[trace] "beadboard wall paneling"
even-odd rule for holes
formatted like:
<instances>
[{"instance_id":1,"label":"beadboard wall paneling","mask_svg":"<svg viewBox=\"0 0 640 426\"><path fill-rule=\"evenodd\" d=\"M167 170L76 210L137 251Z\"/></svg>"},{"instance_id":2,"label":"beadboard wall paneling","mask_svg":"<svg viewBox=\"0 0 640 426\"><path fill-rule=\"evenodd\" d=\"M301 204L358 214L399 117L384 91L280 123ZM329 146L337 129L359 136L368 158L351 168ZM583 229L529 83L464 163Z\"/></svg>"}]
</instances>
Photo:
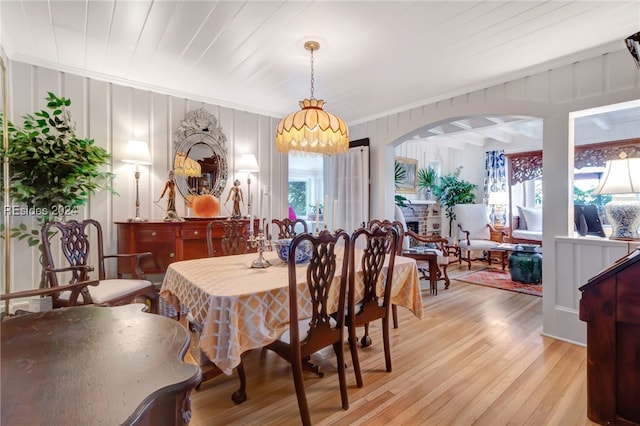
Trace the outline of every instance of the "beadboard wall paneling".
<instances>
[{"instance_id":1,"label":"beadboard wall paneling","mask_svg":"<svg viewBox=\"0 0 640 426\"><path fill-rule=\"evenodd\" d=\"M153 165L140 167L139 195L141 216L153 220L161 220L166 210L166 198L158 201L173 162L175 130L188 111L203 107L217 118L227 138L229 178L220 200L223 204L234 178L240 178L245 195L247 190L246 174L235 172L235 166L243 153L255 153L261 170L251 175L254 212L269 218L285 216L287 209L287 157L275 151L273 136L278 119L246 112L97 80L13 61L8 63L9 91L9 106L8 117L17 123L23 115L45 107L45 98L48 90L72 100L71 113L79 137L89 137L112 154L112 162L108 169L115 174L113 185L116 195L105 190L93 195L75 219L94 218L102 224L105 236L105 253L115 252L117 235L114 222L128 219L135 216L135 191L134 166L122 162L128 139L148 141ZM35 248L28 248L24 242L12 241L12 292L37 287L40 277L39 251ZM12 217L11 227L23 222L29 227L36 227L35 218ZM184 216L191 214L178 194L176 205L179 215ZM261 195L265 185L269 187L269 196ZM221 214L227 214L228 210L223 205ZM260 213L256 210L258 203L263 206ZM109 265L109 271L115 271L115 265Z\"/></svg>"}]
</instances>

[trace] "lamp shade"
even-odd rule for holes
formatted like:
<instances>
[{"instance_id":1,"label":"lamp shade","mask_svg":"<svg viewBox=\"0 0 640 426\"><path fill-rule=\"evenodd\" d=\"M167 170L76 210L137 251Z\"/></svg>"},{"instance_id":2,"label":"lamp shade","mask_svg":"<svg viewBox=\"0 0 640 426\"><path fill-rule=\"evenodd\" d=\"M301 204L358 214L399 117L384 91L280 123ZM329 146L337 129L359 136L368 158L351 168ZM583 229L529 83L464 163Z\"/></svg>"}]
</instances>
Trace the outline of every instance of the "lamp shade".
<instances>
[{"instance_id":1,"label":"lamp shade","mask_svg":"<svg viewBox=\"0 0 640 426\"><path fill-rule=\"evenodd\" d=\"M595 188L593 193L597 195L602 194L631 194L640 193L640 158L621 158L607 161L603 178L599 185Z\"/></svg>"},{"instance_id":2,"label":"lamp shade","mask_svg":"<svg viewBox=\"0 0 640 426\"><path fill-rule=\"evenodd\" d=\"M600 184L594 190L593 194L635 194L640 193L640 158L626 158L626 155L621 158L607 161L603 178ZM614 199L605 205L605 212L608 219L612 226L611 239L633 240L638 239L638 229L640 226L640 203L637 199L619 200Z\"/></svg>"},{"instance_id":3,"label":"lamp shade","mask_svg":"<svg viewBox=\"0 0 640 426\"><path fill-rule=\"evenodd\" d=\"M123 162L130 163L138 165L148 165L152 164L150 151L148 146L146 142L135 140L129 140L126 147Z\"/></svg>"},{"instance_id":4,"label":"lamp shade","mask_svg":"<svg viewBox=\"0 0 640 426\"><path fill-rule=\"evenodd\" d=\"M257 160L254 154L243 154L237 166L237 170L241 172L246 172L248 173L260 171Z\"/></svg>"},{"instance_id":5,"label":"lamp shade","mask_svg":"<svg viewBox=\"0 0 640 426\"><path fill-rule=\"evenodd\" d=\"M200 164L196 161L186 156L184 152L181 151L176 153L174 164L174 171L175 175L181 176L192 177L201 177L202 175L201 168Z\"/></svg>"},{"instance_id":6,"label":"lamp shade","mask_svg":"<svg viewBox=\"0 0 640 426\"><path fill-rule=\"evenodd\" d=\"M299 103L301 110L290 114L282 119L277 126L276 137L276 148L279 152L286 153L293 151L311 152L331 155L347 152L349 147L348 127L341 118L323 110L324 101L316 99L305 99Z\"/></svg>"}]
</instances>

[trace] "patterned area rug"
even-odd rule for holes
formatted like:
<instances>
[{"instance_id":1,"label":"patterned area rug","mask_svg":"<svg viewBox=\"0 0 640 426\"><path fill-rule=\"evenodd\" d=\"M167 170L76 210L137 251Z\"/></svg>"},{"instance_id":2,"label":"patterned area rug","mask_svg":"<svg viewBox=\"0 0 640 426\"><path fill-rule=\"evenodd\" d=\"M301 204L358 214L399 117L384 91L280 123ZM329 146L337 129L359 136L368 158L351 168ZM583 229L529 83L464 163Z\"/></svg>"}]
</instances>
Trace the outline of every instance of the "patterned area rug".
<instances>
[{"instance_id":1,"label":"patterned area rug","mask_svg":"<svg viewBox=\"0 0 640 426\"><path fill-rule=\"evenodd\" d=\"M480 285L532 295L540 297L542 296L542 284L528 284L512 281L508 271L503 271L500 269L488 268L481 270L472 272L465 275L459 276L453 279L467 283Z\"/></svg>"}]
</instances>

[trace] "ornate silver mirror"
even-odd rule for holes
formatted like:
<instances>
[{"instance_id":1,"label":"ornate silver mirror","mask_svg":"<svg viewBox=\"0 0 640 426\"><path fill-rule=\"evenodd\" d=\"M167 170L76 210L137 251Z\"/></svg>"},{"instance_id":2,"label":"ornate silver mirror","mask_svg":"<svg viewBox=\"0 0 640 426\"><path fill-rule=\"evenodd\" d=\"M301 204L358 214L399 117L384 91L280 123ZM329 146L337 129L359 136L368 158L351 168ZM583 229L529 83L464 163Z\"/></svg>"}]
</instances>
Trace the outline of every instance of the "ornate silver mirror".
<instances>
[{"instance_id":1,"label":"ornate silver mirror","mask_svg":"<svg viewBox=\"0 0 640 426\"><path fill-rule=\"evenodd\" d=\"M226 138L215 117L203 108L189 112L176 130L177 139L175 143L174 169L176 186L184 198L197 195L210 193L219 198L225 188L228 175Z\"/></svg>"}]
</instances>

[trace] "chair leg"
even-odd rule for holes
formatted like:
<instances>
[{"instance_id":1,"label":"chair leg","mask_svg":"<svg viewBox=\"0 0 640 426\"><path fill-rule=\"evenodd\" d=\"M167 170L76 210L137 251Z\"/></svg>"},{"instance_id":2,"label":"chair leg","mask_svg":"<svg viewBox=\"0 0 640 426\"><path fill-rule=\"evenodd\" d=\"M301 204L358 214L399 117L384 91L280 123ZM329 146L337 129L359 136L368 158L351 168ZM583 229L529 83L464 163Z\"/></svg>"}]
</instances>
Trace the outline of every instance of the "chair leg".
<instances>
[{"instance_id":1,"label":"chair leg","mask_svg":"<svg viewBox=\"0 0 640 426\"><path fill-rule=\"evenodd\" d=\"M292 372L300 414L303 426L311 426L311 422L309 409L306 397L306 393L304 387L303 377L302 370L302 359L294 359L291 364Z\"/></svg>"},{"instance_id":2,"label":"chair leg","mask_svg":"<svg viewBox=\"0 0 640 426\"><path fill-rule=\"evenodd\" d=\"M466 260L468 264L468 270L472 269L471 268L471 250L467 250L467 258Z\"/></svg>"},{"instance_id":3,"label":"chair leg","mask_svg":"<svg viewBox=\"0 0 640 426\"><path fill-rule=\"evenodd\" d=\"M364 326L364 335L361 340L361 343L362 347L366 347L370 346L372 342L370 337L369 334L369 323L366 323Z\"/></svg>"},{"instance_id":4,"label":"chair leg","mask_svg":"<svg viewBox=\"0 0 640 426\"><path fill-rule=\"evenodd\" d=\"M355 328L353 325L349 325L348 334L348 341L350 349L354 371L356 378L357 387L362 388L363 384L358 354L357 353L357 338Z\"/></svg>"},{"instance_id":5,"label":"chair leg","mask_svg":"<svg viewBox=\"0 0 640 426\"><path fill-rule=\"evenodd\" d=\"M449 279L447 270L448 266L447 264L443 265L442 266L442 270L444 277L445 285L445 289L448 289L450 284L450 279Z\"/></svg>"},{"instance_id":6,"label":"chair leg","mask_svg":"<svg viewBox=\"0 0 640 426\"><path fill-rule=\"evenodd\" d=\"M397 309L397 305L393 304L392 305L392 310L393 324L393 328L396 329L398 328L398 318Z\"/></svg>"},{"instance_id":7,"label":"chair leg","mask_svg":"<svg viewBox=\"0 0 640 426\"><path fill-rule=\"evenodd\" d=\"M388 373L392 371L391 359L390 348L390 339L389 320L388 316L382 317L383 333L383 340L385 359L386 369Z\"/></svg>"},{"instance_id":8,"label":"chair leg","mask_svg":"<svg viewBox=\"0 0 640 426\"><path fill-rule=\"evenodd\" d=\"M333 344L334 350L336 354L338 369L340 389L342 404L342 408L346 410L349 408L348 395L346 381L346 373L344 355L344 349L342 340Z\"/></svg>"}]
</instances>

